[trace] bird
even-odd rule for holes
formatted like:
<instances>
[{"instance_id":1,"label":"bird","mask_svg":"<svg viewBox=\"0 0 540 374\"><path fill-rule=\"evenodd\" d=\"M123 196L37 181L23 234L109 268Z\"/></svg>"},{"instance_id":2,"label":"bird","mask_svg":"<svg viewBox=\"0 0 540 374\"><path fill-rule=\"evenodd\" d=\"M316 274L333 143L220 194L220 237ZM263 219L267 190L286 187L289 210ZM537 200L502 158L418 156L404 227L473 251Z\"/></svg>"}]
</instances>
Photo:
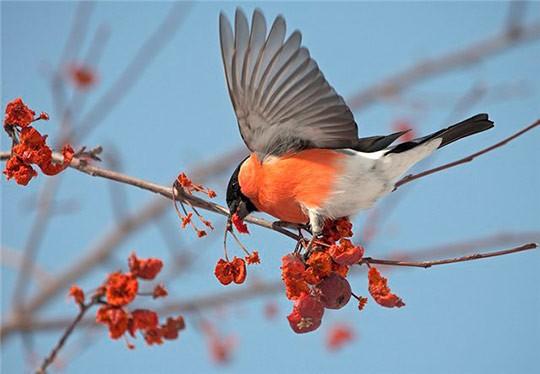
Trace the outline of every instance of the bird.
<instances>
[{"instance_id":1,"label":"bird","mask_svg":"<svg viewBox=\"0 0 540 374\"><path fill-rule=\"evenodd\" d=\"M302 45L301 31L295 30L286 39L286 22L282 15L277 15L268 31L265 17L260 9L254 9L250 25L243 9L237 8L235 13L234 30L227 16L221 11L219 18L220 45L226 83L241 135L250 153L235 169L227 185L226 199L230 214L229 219L235 214L241 221L253 212L266 212L280 221L309 227L314 237L321 234L326 220L352 216L371 207L380 199L392 191L396 183L411 167L437 150L460 139L492 128L494 124L484 112L431 134L395 145L395 141L408 131L403 131L381 136L359 137L357 125L350 109L342 98L328 82L307 48Z\"/></svg>"}]
</instances>

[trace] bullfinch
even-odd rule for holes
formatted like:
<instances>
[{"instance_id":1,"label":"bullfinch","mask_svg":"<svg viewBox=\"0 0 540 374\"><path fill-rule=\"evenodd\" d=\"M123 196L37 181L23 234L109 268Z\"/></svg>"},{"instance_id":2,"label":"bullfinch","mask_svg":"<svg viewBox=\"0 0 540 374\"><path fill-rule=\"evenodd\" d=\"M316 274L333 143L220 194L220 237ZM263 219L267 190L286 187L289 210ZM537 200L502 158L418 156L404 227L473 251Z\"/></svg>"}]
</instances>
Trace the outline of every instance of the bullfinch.
<instances>
[{"instance_id":1,"label":"bullfinch","mask_svg":"<svg viewBox=\"0 0 540 374\"><path fill-rule=\"evenodd\" d=\"M486 114L479 114L435 133L396 145L392 144L406 132L359 138L357 125L351 111L343 99L327 81L306 47L302 46L301 33L296 30L286 38L286 23L282 16L276 17L268 31L264 16L260 10L255 10L250 25L242 10L237 8L233 27L222 12L219 19L220 42L226 82L242 138L250 152L249 156L240 163L230 178L226 198L231 215L236 214L241 220L254 211L265 212L285 222L310 225L314 237L321 233L325 220L350 216L370 207L379 199L392 191L396 182L415 164L430 155L436 150L462 138L490 129L493 125Z\"/></svg>"}]
</instances>

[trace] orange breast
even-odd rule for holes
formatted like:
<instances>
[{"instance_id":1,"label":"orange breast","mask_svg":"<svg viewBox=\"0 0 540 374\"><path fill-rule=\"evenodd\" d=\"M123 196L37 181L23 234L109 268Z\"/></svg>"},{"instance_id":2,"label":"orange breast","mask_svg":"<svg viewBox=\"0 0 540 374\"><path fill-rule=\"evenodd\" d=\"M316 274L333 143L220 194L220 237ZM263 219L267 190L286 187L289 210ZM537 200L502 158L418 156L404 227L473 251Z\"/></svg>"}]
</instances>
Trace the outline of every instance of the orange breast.
<instances>
[{"instance_id":1,"label":"orange breast","mask_svg":"<svg viewBox=\"0 0 540 374\"><path fill-rule=\"evenodd\" d=\"M296 223L308 223L308 218L301 207L317 208L323 205L332 189L336 177L342 173L342 159L346 156L333 150L317 149L310 149L294 154L278 157L271 157L262 163L254 153L242 164L238 177L242 193L248 197L260 211L263 211L281 220Z\"/></svg>"}]
</instances>

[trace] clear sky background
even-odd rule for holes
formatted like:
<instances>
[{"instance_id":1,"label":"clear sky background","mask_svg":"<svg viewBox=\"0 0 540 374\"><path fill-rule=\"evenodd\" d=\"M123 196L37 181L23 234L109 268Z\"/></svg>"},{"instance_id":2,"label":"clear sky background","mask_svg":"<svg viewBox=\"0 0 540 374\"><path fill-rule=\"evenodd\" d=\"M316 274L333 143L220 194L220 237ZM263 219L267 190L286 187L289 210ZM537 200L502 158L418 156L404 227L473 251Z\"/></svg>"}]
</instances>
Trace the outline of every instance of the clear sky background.
<instances>
[{"instance_id":1,"label":"clear sky background","mask_svg":"<svg viewBox=\"0 0 540 374\"><path fill-rule=\"evenodd\" d=\"M115 372L231 372L252 372L479 373L531 373L537 370L540 341L540 252L531 252L428 269L385 270L393 290L406 300L406 308L384 309L371 301L361 314L353 302L340 311L327 311L320 330L303 336L293 334L285 318L292 306L283 294L233 304L217 311L202 311L203 317L215 322L222 335L235 335L238 345L229 365L220 368L212 363L193 315L186 315L188 327L179 340L157 347L146 347L139 337L136 350L129 352L122 341L111 341L104 329L97 329L87 348L68 360L67 373ZM218 38L218 14L222 9L232 18L237 3L203 3L193 5L175 36L84 144L113 147L120 153L125 173L167 185L180 172L242 145L224 81ZM285 15L289 30L301 29L304 42L331 83L344 98L420 60L460 48L499 32L506 22L509 8L507 2L353 3L272 2L241 4L248 14L258 5L270 21L279 13ZM470 164L422 179L396 192L405 195L389 217L376 241L367 248L367 254L376 257L495 234L538 230L540 225L540 129ZM540 44L537 40L506 51L470 68L442 75L413 87L395 101L382 102L354 114L362 136L389 132L395 119L408 119L420 133L430 132L479 112L489 112L497 127L439 151L433 164L451 161L498 141L537 119L540 112ZM38 128L54 137L59 115L54 111L47 79L47 66L57 65L76 7L72 2L2 2L2 106L19 95L36 111L47 111L52 119ZM55 274L70 265L117 220L109 207L108 183L70 170L65 172L57 199L78 201L77 213L54 216L37 258L42 267ZM105 23L111 33L97 70L99 81L82 110L90 108L119 75L141 44L167 14L171 3L98 2L90 19L90 31ZM225 291L211 273L221 253L220 231L198 242L192 232L177 230L174 235L179 244L197 245L198 257L190 271L168 284L175 298L182 299ZM27 207L48 178L41 175L24 188L2 178L2 246L21 251L33 217ZM248 282L278 280L280 257L292 249L292 242L274 233L253 227L246 244L261 251L262 265L251 267ZM167 249L156 227L151 225L124 243L115 254L113 261L79 282L85 289L95 287L108 272L121 266L132 248L142 256L167 257ZM28 370L20 337L14 336L2 344L1 368L6 374ZM324 346L325 333L338 321L352 325L358 339L338 352L329 353ZM9 311L16 271L2 266L2 316ZM74 316L77 310L73 303L61 297L41 312L41 316ZM35 354L42 358L58 339L59 331L35 335ZM461 97L477 85L487 87L487 94L461 111L453 110ZM146 192L125 188L132 212L153 198ZM365 272L350 278L354 291L367 295ZM278 317L271 322L263 316L264 305L273 299L279 307ZM218 201L223 203L227 175L208 184L218 192ZM524 21L538 21L540 2L530 2ZM178 225L171 210L166 220L175 231ZM356 231L360 234L365 214L356 218ZM76 334L67 344L67 353L80 336ZM8 150L8 138L2 135L2 150ZM90 36L82 44L83 53L89 45ZM217 223L223 218L207 215Z\"/></svg>"}]
</instances>

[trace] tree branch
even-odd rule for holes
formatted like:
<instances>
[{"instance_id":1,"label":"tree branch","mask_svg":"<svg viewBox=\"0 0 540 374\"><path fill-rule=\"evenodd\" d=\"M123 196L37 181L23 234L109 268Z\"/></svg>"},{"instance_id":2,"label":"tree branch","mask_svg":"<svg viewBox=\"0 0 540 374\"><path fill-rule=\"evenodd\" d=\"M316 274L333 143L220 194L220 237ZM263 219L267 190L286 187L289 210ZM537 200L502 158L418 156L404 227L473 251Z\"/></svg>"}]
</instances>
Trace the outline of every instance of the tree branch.
<instances>
[{"instance_id":1,"label":"tree branch","mask_svg":"<svg viewBox=\"0 0 540 374\"><path fill-rule=\"evenodd\" d=\"M395 190L401 186L412 181L440 171L466 163L470 162L476 158L491 151L504 145L527 132L540 125L540 118L539 120L510 136L495 144L475 153L463 158L417 174L411 175L406 176L400 180L395 184L394 189Z\"/></svg>"},{"instance_id":2,"label":"tree branch","mask_svg":"<svg viewBox=\"0 0 540 374\"><path fill-rule=\"evenodd\" d=\"M429 260L437 258L452 256L456 257L476 251L484 250L495 247L505 247L514 245L519 243L540 242L540 231L526 231L517 233L507 232L501 232L486 236L467 240L440 245L431 246L418 249L404 249L394 252L388 259L402 261L422 261L425 259Z\"/></svg>"},{"instance_id":3,"label":"tree branch","mask_svg":"<svg viewBox=\"0 0 540 374\"><path fill-rule=\"evenodd\" d=\"M238 287L227 290L220 289L218 292L188 300L179 300L166 302L164 305L155 309L158 314L199 312L204 309L214 308L234 301L236 302L258 297L274 294L283 290L283 283L280 281L272 281L266 282L258 281L244 287ZM52 319L36 319L30 320L23 316L19 316L19 318L6 322L2 329L2 340L14 331L49 331L63 329L72 321L72 318L60 317ZM86 318L81 321L80 326L91 327L98 327L93 316L92 318Z\"/></svg>"},{"instance_id":4,"label":"tree branch","mask_svg":"<svg viewBox=\"0 0 540 374\"><path fill-rule=\"evenodd\" d=\"M74 282L92 270L93 267L107 260L115 248L124 241L127 236L141 227L148 222L164 213L168 205L166 200L159 198L153 200L134 213L129 215L112 229L107 232L96 244L83 253L87 253L82 259L59 275L51 282L44 286L43 291L39 293L24 305L24 309L30 312L34 312L50 301L61 291L67 288ZM191 175L198 180L204 181L211 176L222 172L238 161L243 157L245 152L242 150L234 150L229 153L223 155L211 163L193 169ZM0 160L4 160L5 153L0 153ZM114 175L118 173L108 171ZM58 154L54 157L61 157ZM164 190L169 187L163 187Z\"/></svg>"},{"instance_id":5,"label":"tree branch","mask_svg":"<svg viewBox=\"0 0 540 374\"><path fill-rule=\"evenodd\" d=\"M414 267L428 268L433 266L468 261L481 259L509 254L538 248L538 243L528 243L520 246L509 249L485 253L481 253L459 257L439 260L414 262L407 261L387 260L376 259L369 257L363 258L359 264L375 264L395 266Z\"/></svg>"},{"instance_id":6,"label":"tree branch","mask_svg":"<svg viewBox=\"0 0 540 374\"><path fill-rule=\"evenodd\" d=\"M90 165L86 162L78 159L73 159L69 167L91 176L99 177L134 186L160 195L173 201L172 186L165 186L110 170ZM192 195L183 194L180 190L179 200L189 201L193 206L226 216L230 215L228 209L220 205L200 198ZM253 217L247 217L246 221L281 233L293 239L298 240L299 236L264 219ZM54 152L53 159L59 163L64 159L60 153ZM10 156L10 152L0 152L0 160L7 160Z\"/></svg>"},{"instance_id":7,"label":"tree branch","mask_svg":"<svg viewBox=\"0 0 540 374\"><path fill-rule=\"evenodd\" d=\"M174 198L171 187L161 185L141 179L99 167L90 165L86 162L78 159L73 159L69 167L91 176L104 178L118 182L131 185L160 195L168 199L173 200ZM504 145L540 124L540 120L537 121L516 133L491 146L464 158L415 175L410 175L405 177L396 183L395 189L404 184L430 174L437 172L471 161L479 156ZM184 194L181 190L178 198L183 201L189 201L193 206L225 216L229 215L228 209L220 205L200 198L192 195ZM298 241L300 237L292 232L264 219L253 217L246 217L246 221L278 232ZM7 160L10 156L10 152L0 152L0 160ZM57 162L61 162L63 158L60 153L54 153L53 157Z\"/></svg>"},{"instance_id":8,"label":"tree branch","mask_svg":"<svg viewBox=\"0 0 540 374\"><path fill-rule=\"evenodd\" d=\"M47 368L55 359L58 353L62 348L69 337L73 332L75 328L81 321L87 311L93 306L97 303L97 299L93 299L87 304L80 304L80 309L78 314L69 326L68 326L59 340L48 356L46 356L39 368L36 370L36 374L45 374Z\"/></svg>"},{"instance_id":9,"label":"tree branch","mask_svg":"<svg viewBox=\"0 0 540 374\"><path fill-rule=\"evenodd\" d=\"M23 256L19 250L14 250L4 246L0 248L0 265L13 268L16 272L20 272L22 267L23 261ZM30 277L35 283L39 288L51 281L53 278L52 274L51 274L40 267L36 264L33 264L33 266L29 271Z\"/></svg>"},{"instance_id":10,"label":"tree branch","mask_svg":"<svg viewBox=\"0 0 540 374\"><path fill-rule=\"evenodd\" d=\"M97 102L81 120L79 126L74 133L69 135L69 138L80 139L87 136L90 132L94 130L97 126L126 95L140 78L146 69L159 53L173 38L180 27L184 22L192 4L183 2L179 2L172 5L167 15L154 31L143 43L125 69Z\"/></svg>"},{"instance_id":11,"label":"tree branch","mask_svg":"<svg viewBox=\"0 0 540 374\"><path fill-rule=\"evenodd\" d=\"M160 313L177 312L189 313L190 312L198 312L204 309L213 308L234 301L236 302L246 300L258 296L263 296L270 295L283 290L283 285L281 281L275 282L257 282L242 288L232 288L225 292L221 291L216 293L188 300L183 300L168 302L156 310ZM440 260L415 262L394 260L389 260L369 258L364 258L360 263L408 267L417 267L428 268L432 266L499 256L537 248L537 243L529 243L515 248L460 257ZM72 319L64 317L46 320L40 319L27 320L25 316L20 316L20 318L9 321L2 327L2 338L16 331L47 331L60 329L65 327ZM90 327L98 327L93 318L82 320L81 326ZM445 245L438 249L446 249Z\"/></svg>"},{"instance_id":12,"label":"tree branch","mask_svg":"<svg viewBox=\"0 0 540 374\"><path fill-rule=\"evenodd\" d=\"M12 301L15 312L21 311L29 284L27 280L34 266L39 247L47 230L50 220L50 213L61 179L59 178L48 179L40 192L38 203L38 208L31 225L29 233L27 237L23 251L21 269L17 274L12 296Z\"/></svg>"},{"instance_id":13,"label":"tree branch","mask_svg":"<svg viewBox=\"0 0 540 374\"><path fill-rule=\"evenodd\" d=\"M394 96L413 84L440 74L477 63L483 59L525 42L535 40L540 37L540 21L527 26L520 27L519 32L512 33L507 31L506 29L493 36L470 45L466 47L435 58L426 59L378 83L351 96L347 101L352 110L362 109L379 99Z\"/></svg>"}]
</instances>

